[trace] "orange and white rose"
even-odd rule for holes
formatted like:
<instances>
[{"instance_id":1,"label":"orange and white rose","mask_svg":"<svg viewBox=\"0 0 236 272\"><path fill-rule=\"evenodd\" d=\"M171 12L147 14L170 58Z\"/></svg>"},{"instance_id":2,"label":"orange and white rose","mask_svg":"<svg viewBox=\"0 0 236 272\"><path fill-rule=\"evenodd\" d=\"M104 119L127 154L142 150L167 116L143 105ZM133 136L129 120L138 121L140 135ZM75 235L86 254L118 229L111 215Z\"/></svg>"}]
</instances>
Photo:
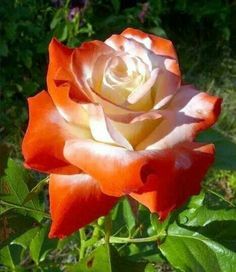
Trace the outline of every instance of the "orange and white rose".
<instances>
[{"instance_id":1,"label":"orange and white rose","mask_svg":"<svg viewBox=\"0 0 236 272\"><path fill-rule=\"evenodd\" d=\"M47 91L43 91L29 99L29 125L23 141L23 153L27 167L50 174L49 188L52 223L50 237L62 237L68 235L106 213L113 207L121 196L129 195L159 215L162 220L174 209L182 205L191 195L199 193L201 182L207 170L214 160L214 145L194 142L196 135L201 131L213 125L216 121L220 112L221 99L199 91L190 85L182 85L179 65L173 44L168 40L145 33L139 30L128 28L119 35L113 35L104 42L94 41L83 43L80 47L73 49L68 48L53 39L49 47L50 58L47 79Z\"/></svg>"}]
</instances>

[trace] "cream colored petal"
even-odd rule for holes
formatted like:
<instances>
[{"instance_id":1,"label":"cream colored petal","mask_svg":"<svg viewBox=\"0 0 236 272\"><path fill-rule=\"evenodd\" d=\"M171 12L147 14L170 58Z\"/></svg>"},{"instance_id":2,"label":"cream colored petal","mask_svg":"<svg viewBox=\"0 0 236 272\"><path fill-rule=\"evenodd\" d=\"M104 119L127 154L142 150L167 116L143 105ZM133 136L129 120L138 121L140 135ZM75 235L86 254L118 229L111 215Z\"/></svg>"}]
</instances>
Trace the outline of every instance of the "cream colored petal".
<instances>
[{"instance_id":1,"label":"cream colored petal","mask_svg":"<svg viewBox=\"0 0 236 272\"><path fill-rule=\"evenodd\" d=\"M187 141L193 141L197 133L207 128L216 122L217 119L220 112L221 99L217 97L211 96L203 92L200 92L189 85L182 86L168 106L168 107L160 112L163 118L159 126L158 125L154 131L143 141L136 147L137 150L150 149L157 149L170 148L175 145Z\"/></svg>"},{"instance_id":2,"label":"cream colored petal","mask_svg":"<svg viewBox=\"0 0 236 272\"><path fill-rule=\"evenodd\" d=\"M86 104L88 105L84 105L84 107L87 111L89 116L89 124L93 138L97 141L110 144L121 146L126 148L130 150L134 149L132 147L125 137L113 126L111 121L109 119L104 113L103 109L100 105L90 104Z\"/></svg>"}]
</instances>

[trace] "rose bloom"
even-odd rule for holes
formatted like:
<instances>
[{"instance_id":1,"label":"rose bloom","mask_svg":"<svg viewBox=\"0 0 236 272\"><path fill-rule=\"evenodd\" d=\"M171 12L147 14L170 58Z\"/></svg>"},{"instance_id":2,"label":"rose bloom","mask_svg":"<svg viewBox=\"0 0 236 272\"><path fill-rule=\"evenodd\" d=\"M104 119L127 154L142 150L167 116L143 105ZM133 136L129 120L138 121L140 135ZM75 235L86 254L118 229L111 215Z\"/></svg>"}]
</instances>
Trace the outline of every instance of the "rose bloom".
<instances>
[{"instance_id":1,"label":"rose bloom","mask_svg":"<svg viewBox=\"0 0 236 272\"><path fill-rule=\"evenodd\" d=\"M199 193L201 181L214 159L214 145L196 142L194 140L197 134L213 125L216 121L220 112L221 99L196 90L192 85L182 85L177 55L171 41L134 29L128 28L119 35L113 35L104 42L98 41L85 42L80 47L73 49L64 46L55 39L51 41L49 48L49 64L47 76L47 91L42 91L29 99L29 124L24 138L22 147L26 167L50 174L49 186L50 210L52 221L49 237L57 237L61 238L70 234L101 216L106 215L122 196L128 195L145 206L153 213L158 213L160 219L164 220L170 212L184 204L190 196Z\"/></svg>"}]
</instances>

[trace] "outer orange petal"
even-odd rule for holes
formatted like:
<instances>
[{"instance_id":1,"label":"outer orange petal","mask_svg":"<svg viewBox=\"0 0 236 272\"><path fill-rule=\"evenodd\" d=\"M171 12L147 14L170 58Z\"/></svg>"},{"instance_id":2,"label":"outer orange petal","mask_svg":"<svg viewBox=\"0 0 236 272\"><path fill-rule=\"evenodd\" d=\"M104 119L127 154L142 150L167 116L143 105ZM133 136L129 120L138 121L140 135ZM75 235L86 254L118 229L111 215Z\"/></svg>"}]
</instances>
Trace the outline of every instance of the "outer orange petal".
<instances>
[{"instance_id":1,"label":"outer orange petal","mask_svg":"<svg viewBox=\"0 0 236 272\"><path fill-rule=\"evenodd\" d=\"M143 44L144 46L150 50L152 50L155 54L160 55L161 55L175 59L177 59L177 55L176 54L175 49L171 41L154 35L145 33L140 30L131 28L127 28L120 34L123 36L130 39L133 39L138 42Z\"/></svg>"},{"instance_id":2,"label":"outer orange petal","mask_svg":"<svg viewBox=\"0 0 236 272\"><path fill-rule=\"evenodd\" d=\"M50 209L52 220L51 230L48 237L52 238L56 237L61 238L67 236L76 231L80 228L90 223L99 217L107 214L116 203L118 199L114 197L108 196L102 193L97 182L87 174L79 174L77 175L51 175L49 183Z\"/></svg>"},{"instance_id":3,"label":"outer orange petal","mask_svg":"<svg viewBox=\"0 0 236 272\"><path fill-rule=\"evenodd\" d=\"M148 163L148 159L143 152L130 151L123 148L109 145L89 140L71 140L66 143L64 151L64 155L71 163L90 175L98 181L101 187L101 190L106 194L114 196L119 196L136 191L143 185L146 179L146 174L143 170L144 166Z\"/></svg>"},{"instance_id":4,"label":"outer orange petal","mask_svg":"<svg viewBox=\"0 0 236 272\"><path fill-rule=\"evenodd\" d=\"M69 126L59 114L50 97L45 91L43 91L33 97L28 99L29 107L29 123L22 145L22 149L25 160L25 165L33 169L45 172L68 173L78 173L78 168L69 164L63 154L63 148L66 140L75 138L74 137Z\"/></svg>"},{"instance_id":5,"label":"outer orange petal","mask_svg":"<svg viewBox=\"0 0 236 272\"><path fill-rule=\"evenodd\" d=\"M67 47L62 44L53 38L49 46L49 63L47 77L47 81L48 91L55 105L64 118L68 121L77 124L84 125L86 117L84 112L80 105L75 101L84 102L89 102L90 100L86 92L77 85L73 74L71 68L72 55L74 50Z\"/></svg>"},{"instance_id":6,"label":"outer orange petal","mask_svg":"<svg viewBox=\"0 0 236 272\"><path fill-rule=\"evenodd\" d=\"M214 160L214 145L210 144L206 145L198 143L184 143L184 144L177 146L172 149L160 151L159 153L156 153L156 159L148 168L152 168L153 174L149 175L145 184L139 191L140 192L129 194L135 199L147 207L148 207L151 212L159 213L160 219L165 219L172 210L177 208L187 201L189 197L200 192L200 184L208 169Z\"/></svg>"},{"instance_id":7,"label":"outer orange petal","mask_svg":"<svg viewBox=\"0 0 236 272\"><path fill-rule=\"evenodd\" d=\"M71 85L70 96L76 100L82 102L88 102L89 100L88 96L84 90L79 88L76 85L75 79L71 68L72 56L75 50L76 49L71 49L65 46L59 42L53 38L49 46L49 64L47 77L47 81L49 92L53 99L56 105L57 96L60 96L60 92L55 89L55 87L68 81Z\"/></svg>"}]
</instances>

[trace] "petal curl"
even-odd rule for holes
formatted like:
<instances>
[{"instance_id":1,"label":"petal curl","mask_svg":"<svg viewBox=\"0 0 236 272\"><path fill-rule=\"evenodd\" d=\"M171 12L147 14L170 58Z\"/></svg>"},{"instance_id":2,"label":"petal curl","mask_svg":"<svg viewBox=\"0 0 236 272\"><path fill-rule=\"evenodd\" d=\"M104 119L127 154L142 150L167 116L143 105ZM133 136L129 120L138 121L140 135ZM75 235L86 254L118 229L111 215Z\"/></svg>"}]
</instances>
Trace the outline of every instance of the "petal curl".
<instances>
[{"instance_id":1,"label":"petal curl","mask_svg":"<svg viewBox=\"0 0 236 272\"><path fill-rule=\"evenodd\" d=\"M145 116L145 114L141 115L136 118L135 118L129 123L120 122L112 121L112 125L126 138L132 146L132 149L136 149L134 148L147 137L147 135L151 133L158 125L161 121L161 116L153 112L153 115L152 113L148 114L148 112Z\"/></svg>"},{"instance_id":2,"label":"petal curl","mask_svg":"<svg viewBox=\"0 0 236 272\"><path fill-rule=\"evenodd\" d=\"M117 198L105 195L101 191L97 182L88 175L84 174L72 175L50 175L49 187L50 205L50 210L52 221L51 229L49 235L50 238L62 238L69 235L100 217L106 215L117 202Z\"/></svg>"},{"instance_id":3,"label":"petal curl","mask_svg":"<svg viewBox=\"0 0 236 272\"><path fill-rule=\"evenodd\" d=\"M54 103L56 103L57 110L66 121L85 128L88 128L88 115L86 111L84 110L83 105L85 103L78 103L74 101L74 100L70 98L70 93L71 87L68 83L64 83L54 89L57 94L55 99L55 95L53 96L54 100Z\"/></svg>"},{"instance_id":4,"label":"petal curl","mask_svg":"<svg viewBox=\"0 0 236 272\"><path fill-rule=\"evenodd\" d=\"M151 51L146 48L146 47L139 43L134 40L129 39L121 35L119 35L115 34L111 36L104 42L116 51L121 52L125 52L134 57L138 57L142 59L142 60L148 67L151 72L153 68L153 65L156 61L156 55ZM159 59L163 59L162 57Z\"/></svg>"},{"instance_id":5,"label":"petal curl","mask_svg":"<svg viewBox=\"0 0 236 272\"><path fill-rule=\"evenodd\" d=\"M153 106L152 95L152 88L157 81L158 79L159 68L155 68L151 73L149 80L148 78L145 83L139 86L134 90L132 92L128 97L126 102L125 105L132 109L137 110L145 110L145 109L149 110Z\"/></svg>"},{"instance_id":6,"label":"petal curl","mask_svg":"<svg viewBox=\"0 0 236 272\"><path fill-rule=\"evenodd\" d=\"M153 109L159 109L166 105L173 97L178 90L181 84L181 74L178 63L176 60L169 59L165 59L164 64L165 68L160 71L158 79L156 83L155 90L154 105Z\"/></svg>"},{"instance_id":7,"label":"petal curl","mask_svg":"<svg viewBox=\"0 0 236 272\"><path fill-rule=\"evenodd\" d=\"M221 105L222 99L215 96L211 96L204 92L200 92L190 85L185 85L180 88L166 109L158 111L163 117L162 121L151 134L148 135L146 139L139 144L136 148L137 150L150 149L162 149L170 147L182 142L189 141L193 141L196 136L199 132L208 128L214 124L217 120L221 110Z\"/></svg>"},{"instance_id":8,"label":"petal curl","mask_svg":"<svg viewBox=\"0 0 236 272\"><path fill-rule=\"evenodd\" d=\"M71 126L65 122L58 112L47 92L43 91L35 96L28 99L29 107L29 124L23 140L22 147L23 154L25 161L25 165L30 168L44 172L57 173L78 173L78 168L70 165L63 155L63 148L66 140L74 138L88 132L85 130L80 130Z\"/></svg>"},{"instance_id":9,"label":"petal curl","mask_svg":"<svg viewBox=\"0 0 236 272\"><path fill-rule=\"evenodd\" d=\"M130 39L133 39L138 42L144 45L147 49L152 50L155 54L160 55L162 55L170 58L177 59L177 56L173 45L171 41L154 35L145 33L142 31L137 29L131 28L127 28L120 34L123 36Z\"/></svg>"},{"instance_id":10,"label":"petal curl","mask_svg":"<svg viewBox=\"0 0 236 272\"><path fill-rule=\"evenodd\" d=\"M137 190L142 186L145 181L146 177L142 171L143 167L148 163L148 158L141 152L130 151L123 148L100 143L90 140L71 140L66 143L64 150L64 154L68 161L90 175L97 180L100 185L102 191L106 194L114 196L121 196Z\"/></svg>"},{"instance_id":11,"label":"petal curl","mask_svg":"<svg viewBox=\"0 0 236 272\"><path fill-rule=\"evenodd\" d=\"M145 33L140 30L131 28L127 28L120 34L129 39L134 40L144 45L148 49L155 53L157 55L166 57L164 64L165 68L168 72L162 75L163 78L159 80L158 85L156 90L156 94L154 104L155 104L154 108L159 109L167 103L171 99L173 95L180 86L181 78L181 74L179 66L176 52L172 42L170 40L166 39L150 34Z\"/></svg>"},{"instance_id":12,"label":"petal curl","mask_svg":"<svg viewBox=\"0 0 236 272\"><path fill-rule=\"evenodd\" d=\"M81 102L79 103L89 102L90 100L87 94L77 85L71 69L71 65L72 57L74 50L65 46L55 39L52 40L49 46L49 63L47 75L47 83L48 91L55 105L60 113L68 122L72 122L76 124L83 125L86 123L86 118L85 114L83 110L77 101Z\"/></svg>"},{"instance_id":13,"label":"petal curl","mask_svg":"<svg viewBox=\"0 0 236 272\"><path fill-rule=\"evenodd\" d=\"M146 34L144 32L145 38L141 39L134 39L132 35L113 35L104 42L116 50L121 51L127 52L129 54L140 57L149 67L150 71L156 68L159 68L158 74L158 78L153 88L153 93L155 93L153 104L154 109L159 109L169 102L180 86L181 82L181 74L177 58L173 52L174 49L172 44L170 41L166 40L162 42L162 38L160 38L160 43L161 45L165 44L165 46L161 47L159 52L157 44L153 52L150 47L145 46L147 39L151 41L156 36L150 37ZM155 38L159 41L158 37ZM164 48L166 47L166 53ZM167 52L171 54L169 56Z\"/></svg>"},{"instance_id":14,"label":"petal curl","mask_svg":"<svg viewBox=\"0 0 236 272\"><path fill-rule=\"evenodd\" d=\"M69 82L71 86L70 97L78 101L82 102L86 102L90 101L85 91L77 86L75 80L72 70L71 66L72 58L73 54L76 49L72 49L65 46L58 41L54 38L51 42L49 46L49 65L48 69L47 78L48 90L53 100L55 99L54 103L56 104L57 98L61 93L55 87L66 82Z\"/></svg>"},{"instance_id":15,"label":"petal curl","mask_svg":"<svg viewBox=\"0 0 236 272\"><path fill-rule=\"evenodd\" d=\"M95 40L88 42L84 42L80 47L75 49L72 55L71 64L71 71L73 75L75 81L77 85L80 89L84 90L89 97L92 102L96 102L96 94L91 87L92 84L91 79L92 79L93 69L97 59L102 55L110 55L113 51L113 49L104 43L100 41Z\"/></svg>"},{"instance_id":16,"label":"petal curl","mask_svg":"<svg viewBox=\"0 0 236 272\"><path fill-rule=\"evenodd\" d=\"M82 44L81 47L74 49L70 49L59 42L54 38L49 45L49 64L47 78L48 91L60 113L68 122L72 122L76 124L83 125L88 124L86 115L81 104L91 102L101 104L107 113L120 113L116 118L126 119L127 114L134 116L138 115L134 112L118 106L97 94L93 90L89 85L90 83L87 77L93 72L93 66L98 58L105 54L110 54L114 50L105 44L99 41L87 42Z\"/></svg>"},{"instance_id":17,"label":"petal curl","mask_svg":"<svg viewBox=\"0 0 236 272\"><path fill-rule=\"evenodd\" d=\"M158 213L161 220L164 220L172 210L177 208L184 204L188 199L191 196L199 193L201 188L201 182L211 164L214 162L214 144L209 144L207 145L199 143L185 143L170 149L164 150L156 153L154 162L149 165L149 171L153 172L148 176L147 181L144 186L140 189L138 193L129 194L135 199L142 204L149 208L150 211L154 213Z\"/></svg>"},{"instance_id":18,"label":"petal curl","mask_svg":"<svg viewBox=\"0 0 236 272\"><path fill-rule=\"evenodd\" d=\"M89 117L89 125L94 139L100 142L102 142L121 146L126 148L127 149L131 150L133 149L129 142L127 140L116 128L112 123L110 119L108 118L104 112L103 108L99 105L93 104L89 103L91 104L84 105L88 113Z\"/></svg>"}]
</instances>

